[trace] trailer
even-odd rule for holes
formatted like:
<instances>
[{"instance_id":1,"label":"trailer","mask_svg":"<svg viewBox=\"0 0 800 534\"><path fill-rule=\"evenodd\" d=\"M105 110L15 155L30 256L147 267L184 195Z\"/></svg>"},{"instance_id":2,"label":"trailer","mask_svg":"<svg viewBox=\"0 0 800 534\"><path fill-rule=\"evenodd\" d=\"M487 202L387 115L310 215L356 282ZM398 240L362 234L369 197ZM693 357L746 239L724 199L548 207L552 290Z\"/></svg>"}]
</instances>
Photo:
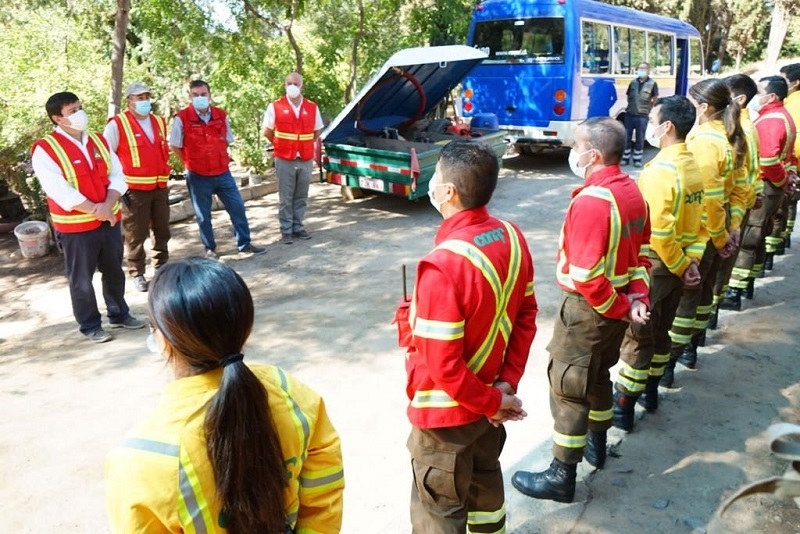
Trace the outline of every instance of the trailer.
<instances>
[{"instance_id":1,"label":"trailer","mask_svg":"<svg viewBox=\"0 0 800 534\"><path fill-rule=\"evenodd\" d=\"M487 115L473 117L470 124L444 117L442 103L473 67L487 57L484 52L462 45L403 49L393 55L334 120L325 128L320 137L323 151L321 181L346 187L396 195L413 200L425 196L442 147L455 139L468 139L490 145L500 161L506 150L505 133L497 129L497 119Z\"/></svg>"}]
</instances>

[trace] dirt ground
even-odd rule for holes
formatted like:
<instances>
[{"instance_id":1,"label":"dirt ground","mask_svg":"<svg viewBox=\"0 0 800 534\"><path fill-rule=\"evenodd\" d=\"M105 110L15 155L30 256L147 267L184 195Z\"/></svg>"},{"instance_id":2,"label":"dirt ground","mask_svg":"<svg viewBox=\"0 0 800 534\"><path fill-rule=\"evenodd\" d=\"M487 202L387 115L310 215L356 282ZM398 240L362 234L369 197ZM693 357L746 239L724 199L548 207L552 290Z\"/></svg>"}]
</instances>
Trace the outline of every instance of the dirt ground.
<instances>
[{"instance_id":1,"label":"dirt ground","mask_svg":"<svg viewBox=\"0 0 800 534\"><path fill-rule=\"evenodd\" d=\"M429 204L376 195L343 203L338 187L315 184L306 224L314 239L289 246L278 243L277 195L269 195L246 203L255 244L269 245L268 254L250 258L238 256L224 211L215 213L216 233L223 259L238 270L249 284L257 305L256 325L245 352L248 360L279 364L322 394L342 439L346 472L344 533L366 534L410 532L407 510L411 476L405 441L409 430L404 393L404 358L390 321L401 292L401 265L408 265L410 289L416 261L429 251L440 218ZM800 532L800 514L794 502L758 495L739 502L720 520L713 515L718 505L740 485L784 472L788 463L769 455L764 430L773 422L800 422L800 387L798 383L800 287L797 283L798 253L794 248L778 259L769 277L756 282L756 297L739 313L722 312L719 329L710 333L696 371L679 370L676 390L662 390L662 408L641 418L630 435L612 429L613 456L601 472L581 467L575 504L533 501L507 486L508 533L729 532L766 533ZM0 511L6 533L106 533L103 463L105 455L132 425L152 409L170 376L162 361L145 348L146 331L115 331L114 341L97 346L81 338L72 317L62 259L56 255L28 260L21 258L13 234L0 235ZM563 155L508 158L491 208L496 215L519 223L528 239L536 267L536 292L539 303L538 331L519 393L530 415L525 421L508 424L508 439L502 459L507 481L516 469L541 470L550 462L551 420L547 398L546 353L559 293L554 280L557 237L571 191L580 181L570 175ZM173 225L172 258L178 258L203 252L193 218ZM135 316L145 317L146 295L129 286L126 296Z\"/></svg>"}]
</instances>

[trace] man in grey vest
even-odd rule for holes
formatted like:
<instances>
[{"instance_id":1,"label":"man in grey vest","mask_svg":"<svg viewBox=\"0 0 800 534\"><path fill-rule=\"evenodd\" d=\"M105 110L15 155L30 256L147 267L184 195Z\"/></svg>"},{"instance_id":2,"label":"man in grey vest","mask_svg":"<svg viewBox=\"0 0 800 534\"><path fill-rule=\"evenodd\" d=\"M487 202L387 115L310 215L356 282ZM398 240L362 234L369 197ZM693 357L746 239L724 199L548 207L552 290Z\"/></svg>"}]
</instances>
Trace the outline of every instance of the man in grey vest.
<instances>
[{"instance_id":1,"label":"man in grey vest","mask_svg":"<svg viewBox=\"0 0 800 534\"><path fill-rule=\"evenodd\" d=\"M637 78L631 81L627 91L627 98L628 102L624 119L624 123L627 135L626 145L622 160L622 165L627 165L630 161L632 156L634 167L641 167L642 163L645 135L649 114L658 96L658 87L655 81L649 78L650 68L649 63L641 62L636 71ZM633 143L634 133L635 131L635 146Z\"/></svg>"}]
</instances>

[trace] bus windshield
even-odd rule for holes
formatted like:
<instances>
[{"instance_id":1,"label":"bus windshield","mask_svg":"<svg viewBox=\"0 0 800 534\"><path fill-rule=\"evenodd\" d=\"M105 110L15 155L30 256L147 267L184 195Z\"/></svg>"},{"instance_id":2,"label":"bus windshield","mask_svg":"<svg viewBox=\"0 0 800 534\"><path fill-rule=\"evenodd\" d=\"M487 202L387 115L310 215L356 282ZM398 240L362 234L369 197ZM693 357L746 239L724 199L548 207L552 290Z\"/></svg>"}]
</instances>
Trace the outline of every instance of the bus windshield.
<instances>
[{"instance_id":1,"label":"bus windshield","mask_svg":"<svg viewBox=\"0 0 800 534\"><path fill-rule=\"evenodd\" d=\"M477 23L475 27L473 45L489 56L483 64L528 63L564 63L565 26L563 18L552 18L535 18L496 20Z\"/></svg>"}]
</instances>

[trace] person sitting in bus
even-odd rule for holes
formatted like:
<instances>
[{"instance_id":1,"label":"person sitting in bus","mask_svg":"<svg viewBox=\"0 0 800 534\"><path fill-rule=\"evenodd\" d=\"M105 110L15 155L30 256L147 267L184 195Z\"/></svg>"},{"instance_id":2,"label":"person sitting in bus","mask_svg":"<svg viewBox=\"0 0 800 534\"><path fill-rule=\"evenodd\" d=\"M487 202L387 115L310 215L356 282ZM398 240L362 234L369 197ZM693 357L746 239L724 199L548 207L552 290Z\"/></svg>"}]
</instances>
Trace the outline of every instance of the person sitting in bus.
<instances>
[{"instance_id":1,"label":"person sitting in bus","mask_svg":"<svg viewBox=\"0 0 800 534\"><path fill-rule=\"evenodd\" d=\"M340 441L319 395L278 367L245 363L242 351L254 324L254 307L251 293L242 278L228 265L208 258L190 258L162 266L151 281L148 304L153 333L148 339L148 348L163 355L176 380L168 385L159 406L110 453L106 466L108 514L112 533L176 533L181 532L254 533L314 532L320 534L338 534L341 529L344 482Z\"/></svg>"},{"instance_id":2,"label":"person sitting in bus","mask_svg":"<svg viewBox=\"0 0 800 534\"><path fill-rule=\"evenodd\" d=\"M658 97L658 87L656 81L649 78L650 66L647 62L641 62L638 66L636 74L637 78L631 81L627 90L627 96L628 102L624 118L624 122L627 138L622 160L623 165L629 164L631 156L635 167L642 167L645 132L649 115L654 103Z\"/></svg>"}]
</instances>

